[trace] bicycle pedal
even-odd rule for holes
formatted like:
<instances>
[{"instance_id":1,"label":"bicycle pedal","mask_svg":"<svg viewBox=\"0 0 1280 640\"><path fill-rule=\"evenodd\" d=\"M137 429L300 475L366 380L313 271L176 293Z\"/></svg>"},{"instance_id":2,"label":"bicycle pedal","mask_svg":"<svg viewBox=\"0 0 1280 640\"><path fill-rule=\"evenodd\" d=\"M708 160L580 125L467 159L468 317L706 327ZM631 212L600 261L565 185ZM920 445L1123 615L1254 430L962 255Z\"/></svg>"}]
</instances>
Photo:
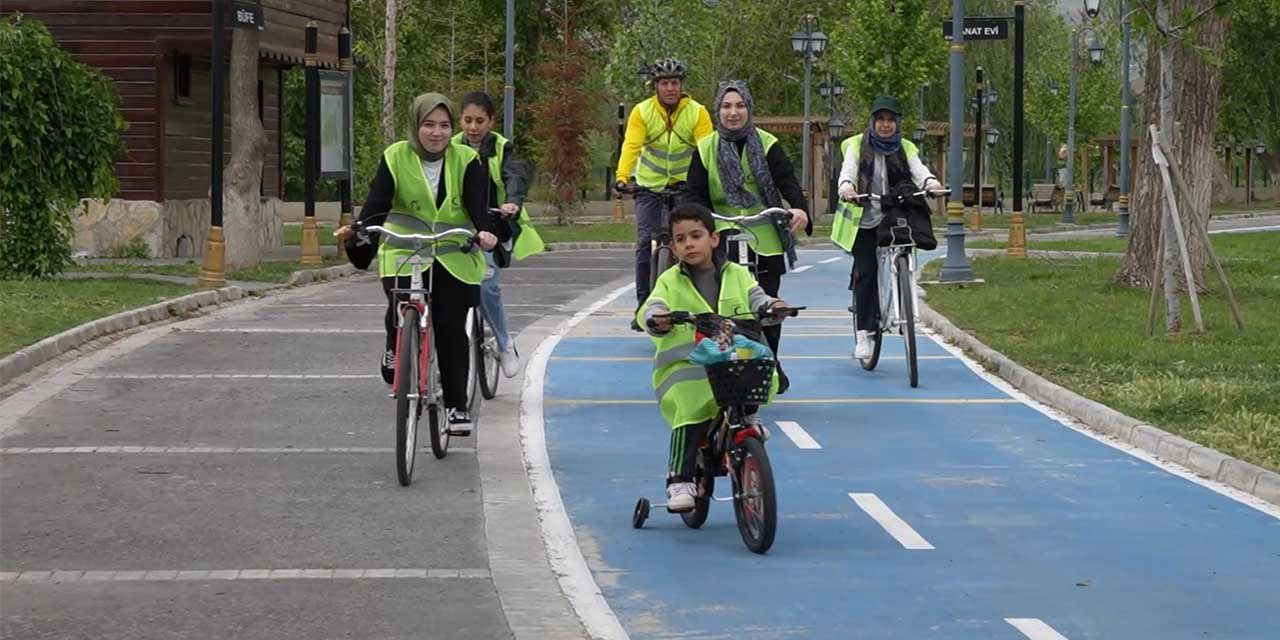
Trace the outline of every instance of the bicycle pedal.
<instances>
[{"instance_id":1,"label":"bicycle pedal","mask_svg":"<svg viewBox=\"0 0 1280 640\"><path fill-rule=\"evenodd\" d=\"M472 435L472 429L452 428L448 429L448 433L450 436L461 437L468 437Z\"/></svg>"}]
</instances>

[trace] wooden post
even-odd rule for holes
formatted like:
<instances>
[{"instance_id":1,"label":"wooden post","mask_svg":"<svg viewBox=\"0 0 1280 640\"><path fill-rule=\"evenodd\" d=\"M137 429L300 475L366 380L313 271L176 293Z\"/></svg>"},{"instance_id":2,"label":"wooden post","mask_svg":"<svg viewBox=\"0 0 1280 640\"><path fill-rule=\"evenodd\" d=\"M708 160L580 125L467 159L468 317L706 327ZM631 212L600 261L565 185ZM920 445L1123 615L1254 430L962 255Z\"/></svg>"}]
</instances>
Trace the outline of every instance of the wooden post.
<instances>
[{"instance_id":1,"label":"wooden post","mask_svg":"<svg viewBox=\"0 0 1280 640\"><path fill-rule=\"evenodd\" d=\"M1155 160L1161 171L1164 194L1169 204L1170 213L1169 218L1179 246L1188 295L1191 303L1196 329L1199 333L1204 331L1203 319L1198 298L1198 293L1191 266L1186 239L1181 223L1179 210L1169 170L1170 163L1163 151L1160 142L1160 133L1155 125L1150 125L1153 141L1153 153Z\"/></svg>"}]
</instances>

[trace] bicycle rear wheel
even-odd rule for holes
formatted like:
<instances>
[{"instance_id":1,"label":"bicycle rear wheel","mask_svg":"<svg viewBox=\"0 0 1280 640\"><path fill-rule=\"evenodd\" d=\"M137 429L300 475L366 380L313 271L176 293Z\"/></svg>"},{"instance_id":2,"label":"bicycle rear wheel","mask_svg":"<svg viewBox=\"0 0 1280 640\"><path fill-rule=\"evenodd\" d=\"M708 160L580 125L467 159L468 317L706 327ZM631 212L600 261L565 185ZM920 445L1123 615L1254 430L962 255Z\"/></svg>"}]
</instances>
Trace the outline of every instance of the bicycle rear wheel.
<instances>
[{"instance_id":1,"label":"bicycle rear wheel","mask_svg":"<svg viewBox=\"0 0 1280 640\"><path fill-rule=\"evenodd\" d=\"M767 552L772 545L775 537L777 516L775 487L771 467L763 444L759 439L752 437L744 441L739 452L740 460L735 471L734 509L739 531L744 543L751 552L761 554Z\"/></svg>"},{"instance_id":2,"label":"bicycle rear wheel","mask_svg":"<svg viewBox=\"0 0 1280 640\"><path fill-rule=\"evenodd\" d=\"M416 442L418 423L421 412L422 400L419 390L420 343L419 338L419 310L409 305L405 310L400 331L396 367L397 386L395 394L397 407L396 414L396 465L398 481L402 487L411 484L416 455Z\"/></svg>"},{"instance_id":3,"label":"bicycle rear wheel","mask_svg":"<svg viewBox=\"0 0 1280 640\"><path fill-rule=\"evenodd\" d=\"M669 244L659 243L657 247L653 250L651 257L650 280L650 292L653 289L659 276L672 266L672 253Z\"/></svg>"},{"instance_id":4,"label":"bicycle rear wheel","mask_svg":"<svg viewBox=\"0 0 1280 640\"><path fill-rule=\"evenodd\" d=\"M444 458L447 454L450 441L449 422L444 416L445 411L443 401L438 355L434 340L432 340L429 352L428 369L428 377L426 383L426 394L429 399L427 409L429 420L431 449L435 458L440 459Z\"/></svg>"},{"instance_id":5,"label":"bicycle rear wheel","mask_svg":"<svg viewBox=\"0 0 1280 640\"><path fill-rule=\"evenodd\" d=\"M898 256L895 260L897 275L897 285L899 300L899 311L902 324L902 333L904 340L906 361L910 386L914 388L918 386L918 366L915 333L914 300L909 256L904 253Z\"/></svg>"},{"instance_id":6,"label":"bicycle rear wheel","mask_svg":"<svg viewBox=\"0 0 1280 640\"><path fill-rule=\"evenodd\" d=\"M476 358L480 362L479 373L480 388L484 399L489 400L495 398L498 385L500 364L496 338L489 323L485 321L483 314L477 314L476 321L480 328L476 332L481 338L477 346L479 352Z\"/></svg>"},{"instance_id":7,"label":"bicycle rear wheel","mask_svg":"<svg viewBox=\"0 0 1280 640\"><path fill-rule=\"evenodd\" d=\"M714 479L715 475L714 462L707 459L706 450L700 450L696 455L696 463L694 477L694 482L697 488L697 495L695 499L695 506L693 510L680 514L685 526L696 529L701 527L705 522L708 516L714 490Z\"/></svg>"}]
</instances>

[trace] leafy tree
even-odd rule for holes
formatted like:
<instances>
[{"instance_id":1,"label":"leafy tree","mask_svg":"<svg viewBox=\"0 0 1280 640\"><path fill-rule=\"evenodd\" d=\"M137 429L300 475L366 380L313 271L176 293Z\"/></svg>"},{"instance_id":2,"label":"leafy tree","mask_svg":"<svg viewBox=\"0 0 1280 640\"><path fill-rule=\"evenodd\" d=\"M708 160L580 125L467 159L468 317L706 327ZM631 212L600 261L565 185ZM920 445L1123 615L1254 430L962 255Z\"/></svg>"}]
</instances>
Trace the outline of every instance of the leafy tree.
<instances>
[{"instance_id":1,"label":"leafy tree","mask_svg":"<svg viewBox=\"0 0 1280 640\"><path fill-rule=\"evenodd\" d=\"M0 246L0 278L47 277L61 273L70 262L72 227L69 213L83 197L110 198L117 188L113 159L124 150L121 134L127 128L120 112L120 99L113 83L100 73L76 61L56 43L44 25L16 13L0 21L0 159Z\"/></svg>"},{"instance_id":2,"label":"leafy tree","mask_svg":"<svg viewBox=\"0 0 1280 640\"><path fill-rule=\"evenodd\" d=\"M1280 38L1280 1L1235 3L1223 61L1223 84L1231 89L1223 93L1219 122L1218 140L1247 143L1260 139L1267 146L1271 172L1280 171L1280 86L1269 73L1259 73L1265 69L1280 69L1280 48L1274 45Z\"/></svg>"}]
</instances>

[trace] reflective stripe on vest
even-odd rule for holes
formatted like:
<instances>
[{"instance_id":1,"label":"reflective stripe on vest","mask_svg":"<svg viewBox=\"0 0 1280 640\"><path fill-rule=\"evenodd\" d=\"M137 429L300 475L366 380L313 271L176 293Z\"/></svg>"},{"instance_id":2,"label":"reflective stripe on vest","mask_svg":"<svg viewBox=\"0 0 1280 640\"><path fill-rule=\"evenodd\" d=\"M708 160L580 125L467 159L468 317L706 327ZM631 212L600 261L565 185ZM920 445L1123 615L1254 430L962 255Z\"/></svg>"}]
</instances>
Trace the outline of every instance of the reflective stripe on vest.
<instances>
[{"instance_id":1,"label":"reflective stripe on vest","mask_svg":"<svg viewBox=\"0 0 1280 640\"><path fill-rule=\"evenodd\" d=\"M646 127L645 140L641 149L636 170L636 180L639 185L652 189L660 189L672 183L686 181L695 142L694 131L702 105L691 99L684 98L669 119L667 111L654 96L636 105Z\"/></svg>"},{"instance_id":2,"label":"reflective stripe on vest","mask_svg":"<svg viewBox=\"0 0 1280 640\"><path fill-rule=\"evenodd\" d=\"M746 208L739 208L728 203L721 178L718 163L718 147L722 140L718 132L714 132L698 142L699 156L708 174L708 191L713 210L720 215L742 217L752 215L761 211L765 208L756 179L750 168L744 145L740 160L746 190L756 197L757 204ZM781 239L772 220L760 220L746 225L752 233L747 235L749 247L760 255L769 256L780 255L784 252ZM757 128L764 152L768 153L777 140L772 134ZM717 231L734 227L730 223L716 220Z\"/></svg>"},{"instance_id":3,"label":"reflective stripe on vest","mask_svg":"<svg viewBox=\"0 0 1280 640\"><path fill-rule=\"evenodd\" d=\"M832 242L847 252L851 252L862 217L862 207L854 203L841 200L837 206L837 210L833 222L831 237ZM841 143L841 150L842 158L846 156L851 152L855 154L855 167L860 160L860 154L862 143L863 133L847 139ZM909 160L918 156L919 150L911 141L904 139L900 142Z\"/></svg>"},{"instance_id":4,"label":"reflective stripe on vest","mask_svg":"<svg viewBox=\"0 0 1280 640\"><path fill-rule=\"evenodd\" d=\"M522 206L519 216L515 222L515 240L512 253L516 260L520 260L545 250L545 244L533 226L526 208ZM488 170L491 181L496 187L496 201L499 206L507 202L507 194L502 172L506 144L509 140L500 134L493 132L495 139L495 154L488 159ZM453 142L465 145L464 133L454 135Z\"/></svg>"},{"instance_id":5,"label":"reflective stripe on vest","mask_svg":"<svg viewBox=\"0 0 1280 640\"><path fill-rule=\"evenodd\" d=\"M428 183L419 157L405 140L393 144L384 151L384 158L395 182L391 211L412 215L420 224L386 222L387 229L403 233L437 233L456 228L474 229L462 205L463 176L467 165L478 157L475 151L461 144L450 144L445 151L441 180L446 194L445 201L437 208L434 190ZM484 276L485 263L480 251L464 253L458 251L466 238L449 238L438 243L432 255L425 251L421 254L428 258L427 264L436 259L456 278L467 284L479 284ZM402 242L391 242L392 238L385 238L378 248L379 273L382 277L411 275L412 268L407 259L414 252Z\"/></svg>"},{"instance_id":6,"label":"reflective stripe on vest","mask_svg":"<svg viewBox=\"0 0 1280 640\"><path fill-rule=\"evenodd\" d=\"M664 336L653 337L655 348L652 383L663 417L673 428L713 419L718 410L703 366L690 363L688 358L694 349L695 329L688 325L677 325ZM665 272L658 278L649 301L661 300L669 309L700 313L712 311L684 269L678 266ZM757 284L746 268L734 263L726 263L721 268L721 287L716 312L725 316L744 314L749 311L749 290ZM643 322L644 309L648 305L643 305L637 313L637 320Z\"/></svg>"}]
</instances>

